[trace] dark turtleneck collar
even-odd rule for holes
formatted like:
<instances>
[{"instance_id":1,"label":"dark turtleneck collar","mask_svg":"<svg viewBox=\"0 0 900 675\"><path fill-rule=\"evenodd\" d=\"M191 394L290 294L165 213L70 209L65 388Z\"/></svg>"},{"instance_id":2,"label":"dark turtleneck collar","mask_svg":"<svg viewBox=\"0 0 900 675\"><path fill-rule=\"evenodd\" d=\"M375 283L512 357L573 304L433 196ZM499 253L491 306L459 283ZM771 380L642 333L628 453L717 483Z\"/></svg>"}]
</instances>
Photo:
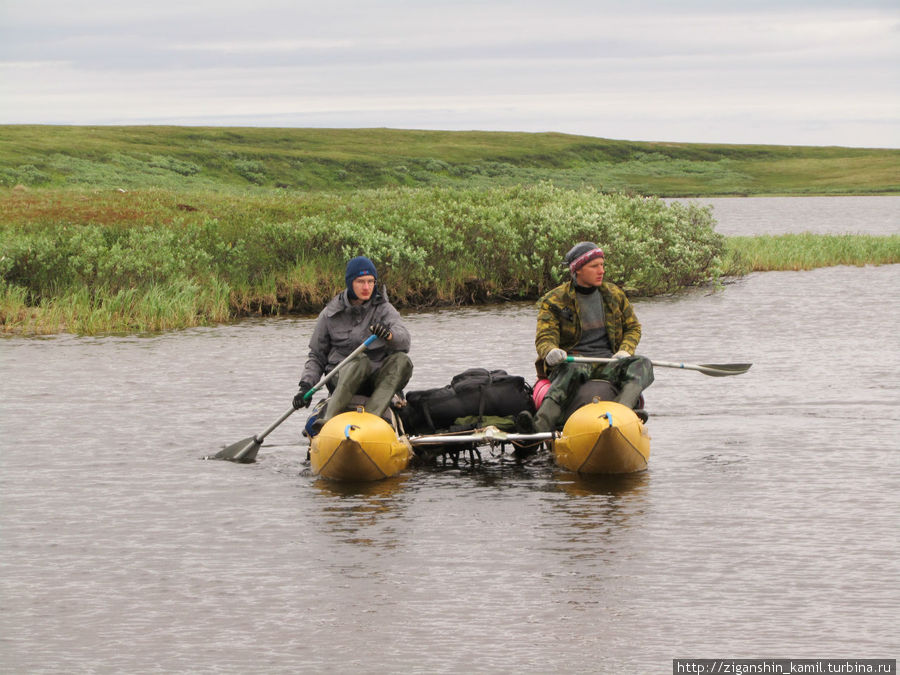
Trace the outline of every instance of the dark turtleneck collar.
<instances>
[{"instance_id":1,"label":"dark turtleneck collar","mask_svg":"<svg viewBox=\"0 0 900 675\"><path fill-rule=\"evenodd\" d=\"M597 291L598 287L594 286L590 287L583 287L573 281L573 285L576 292L577 293L585 295L589 295Z\"/></svg>"}]
</instances>

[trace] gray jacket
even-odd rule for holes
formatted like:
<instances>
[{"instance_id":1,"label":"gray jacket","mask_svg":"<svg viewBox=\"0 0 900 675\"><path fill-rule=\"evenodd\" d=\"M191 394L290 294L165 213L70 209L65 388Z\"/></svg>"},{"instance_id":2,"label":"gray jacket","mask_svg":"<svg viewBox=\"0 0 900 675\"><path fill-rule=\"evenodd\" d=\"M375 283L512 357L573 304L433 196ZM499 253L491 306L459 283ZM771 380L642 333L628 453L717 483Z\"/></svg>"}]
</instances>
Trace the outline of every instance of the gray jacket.
<instances>
[{"instance_id":1,"label":"gray jacket","mask_svg":"<svg viewBox=\"0 0 900 675\"><path fill-rule=\"evenodd\" d=\"M358 306L352 305L348 299L346 290L333 297L319 315L309 345L309 356L300 380L315 385L324 374L328 373L371 335L369 328L373 323L380 322L388 325L393 336L389 343L377 338L365 352L373 365L373 371L378 369L385 358L392 352L408 352L410 347L410 335L398 312L388 300L386 291L383 287L376 291L368 302Z\"/></svg>"}]
</instances>

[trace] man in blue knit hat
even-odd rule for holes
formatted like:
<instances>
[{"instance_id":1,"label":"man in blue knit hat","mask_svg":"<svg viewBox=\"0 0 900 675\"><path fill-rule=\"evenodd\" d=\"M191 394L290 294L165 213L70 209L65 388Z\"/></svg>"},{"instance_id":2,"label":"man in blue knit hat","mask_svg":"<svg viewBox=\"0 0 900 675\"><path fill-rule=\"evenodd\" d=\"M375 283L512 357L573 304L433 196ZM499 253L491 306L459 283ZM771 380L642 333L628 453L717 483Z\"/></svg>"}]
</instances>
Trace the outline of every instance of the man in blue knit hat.
<instances>
[{"instance_id":1,"label":"man in blue knit hat","mask_svg":"<svg viewBox=\"0 0 900 675\"><path fill-rule=\"evenodd\" d=\"M297 408L309 406L311 399L303 397L322 376L329 372L373 333L379 338L347 364L327 383L331 395L324 412L315 424L319 428L334 416L346 410L355 394L369 395L365 411L380 416L386 411L394 394L402 390L412 376L413 366L409 357L410 335L398 312L388 300L384 287L376 288L377 272L374 264L368 257L358 256L348 262L345 273L346 289L334 296L320 313L309 344L309 354L293 404Z\"/></svg>"}]
</instances>

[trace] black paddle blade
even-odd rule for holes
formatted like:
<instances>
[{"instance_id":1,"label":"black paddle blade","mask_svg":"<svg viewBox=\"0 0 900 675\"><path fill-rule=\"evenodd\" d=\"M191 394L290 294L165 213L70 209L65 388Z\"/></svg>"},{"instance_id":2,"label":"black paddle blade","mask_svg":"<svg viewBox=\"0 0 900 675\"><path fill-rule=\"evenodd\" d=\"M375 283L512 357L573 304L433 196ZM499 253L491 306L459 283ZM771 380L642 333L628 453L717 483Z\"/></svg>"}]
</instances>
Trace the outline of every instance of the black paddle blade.
<instances>
[{"instance_id":1,"label":"black paddle blade","mask_svg":"<svg viewBox=\"0 0 900 675\"><path fill-rule=\"evenodd\" d=\"M262 444L254 437L250 437L229 446L217 453L213 458L244 463L253 463Z\"/></svg>"},{"instance_id":2,"label":"black paddle blade","mask_svg":"<svg viewBox=\"0 0 900 675\"><path fill-rule=\"evenodd\" d=\"M708 375L717 377L743 374L751 368L752 363L740 363L738 364L701 364L699 367L701 372Z\"/></svg>"}]
</instances>

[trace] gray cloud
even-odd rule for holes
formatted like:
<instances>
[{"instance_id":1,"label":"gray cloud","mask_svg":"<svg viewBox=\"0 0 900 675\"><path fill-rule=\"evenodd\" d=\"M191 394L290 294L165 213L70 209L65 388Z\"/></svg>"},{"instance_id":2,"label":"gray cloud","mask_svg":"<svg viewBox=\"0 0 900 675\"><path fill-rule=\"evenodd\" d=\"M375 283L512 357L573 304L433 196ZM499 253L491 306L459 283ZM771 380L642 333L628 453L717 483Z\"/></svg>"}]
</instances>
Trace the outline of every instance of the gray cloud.
<instances>
[{"instance_id":1,"label":"gray cloud","mask_svg":"<svg viewBox=\"0 0 900 675\"><path fill-rule=\"evenodd\" d=\"M833 3L821 2L678 2L641 2L624 5L608 2L533 2L349 1L320 4L266 0L254 4L223 2L33 2L7 3L0 12L0 123L108 123L281 124L289 126L382 126L563 131L619 138L696 141L898 146L899 12L894 2Z\"/></svg>"}]
</instances>

